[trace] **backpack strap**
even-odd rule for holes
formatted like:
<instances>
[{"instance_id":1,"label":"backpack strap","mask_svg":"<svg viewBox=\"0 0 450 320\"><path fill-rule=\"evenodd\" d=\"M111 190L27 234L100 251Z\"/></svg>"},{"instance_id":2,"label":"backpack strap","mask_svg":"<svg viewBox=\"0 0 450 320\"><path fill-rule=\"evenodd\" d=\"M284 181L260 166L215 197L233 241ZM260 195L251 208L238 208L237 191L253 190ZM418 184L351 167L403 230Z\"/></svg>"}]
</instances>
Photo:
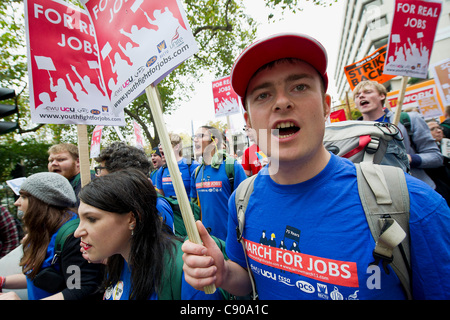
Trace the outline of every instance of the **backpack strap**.
<instances>
[{"instance_id":1,"label":"backpack strap","mask_svg":"<svg viewBox=\"0 0 450 320\"><path fill-rule=\"evenodd\" d=\"M56 263L57 259L60 257L63 250L64 244L66 240L70 235L74 233L77 228L79 224L80 220L78 217L67 222L62 226L60 228L57 233L55 241L55 253L51 262L52 265Z\"/></svg>"},{"instance_id":2,"label":"backpack strap","mask_svg":"<svg viewBox=\"0 0 450 320\"><path fill-rule=\"evenodd\" d=\"M183 252L181 248L183 243L189 238L186 235L181 241L175 240L175 245L173 253L173 256L168 253L164 255L165 268L164 269L161 283L161 287L158 291L158 300L181 300L183 269L184 262L182 258ZM213 239L219 247L224 255L224 259L228 260L228 257L225 252L225 242L211 235ZM231 295L227 292L220 288L216 290L220 290L221 296L223 300L230 300Z\"/></svg>"},{"instance_id":3,"label":"backpack strap","mask_svg":"<svg viewBox=\"0 0 450 320\"><path fill-rule=\"evenodd\" d=\"M236 160L234 157L227 155L226 156L225 163L225 167L226 173L230 183L231 188L231 192L235 191L234 190L234 164Z\"/></svg>"},{"instance_id":4,"label":"backpack strap","mask_svg":"<svg viewBox=\"0 0 450 320\"><path fill-rule=\"evenodd\" d=\"M183 243L182 241L175 240L175 246L173 252L173 256L168 253L165 253L163 258L166 267L164 268L163 275L161 281L161 286L157 292L158 296L158 300L181 300L181 286L183 273L182 272L183 262L182 257L183 251L182 253L181 247Z\"/></svg>"},{"instance_id":5,"label":"backpack strap","mask_svg":"<svg viewBox=\"0 0 450 320\"><path fill-rule=\"evenodd\" d=\"M412 299L411 286L410 258L409 237L409 213L410 207L408 191L404 172L398 167L377 165L366 162L362 162L355 165L357 173L358 189L362 205L373 237L376 243L373 253L375 261L370 265L377 265L382 260L384 269L388 275L389 273L387 266L389 263L401 282L408 299Z\"/></svg>"},{"instance_id":6,"label":"backpack strap","mask_svg":"<svg viewBox=\"0 0 450 320\"><path fill-rule=\"evenodd\" d=\"M450 125L447 123L442 122L442 123L439 124L439 125L448 129L450 129Z\"/></svg>"},{"instance_id":7,"label":"backpack strap","mask_svg":"<svg viewBox=\"0 0 450 320\"><path fill-rule=\"evenodd\" d=\"M203 161L199 166L196 167L194 176L195 180L197 178L198 174L203 166L204 166L204 165Z\"/></svg>"},{"instance_id":8,"label":"backpack strap","mask_svg":"<svg viewBox=\"0 0 450 320\"><path fill-rule=\"evenodd\" d=\"M253 175L240 183L235 192L235 202L237 214L238 221L238 225L236 228L237 241L242 244L246 262L247 266L247 269L251 283L253 292L253 299L257 299L257 294L253 276L249 264L244 241L243 238L243 233L245 222L245 213L249 200L254 188L254 181L257 175Z\"/></svg>"},{"instance_id":9,"label":"backpack strap","mask_svg":"<svg viewBox=\"0 0 450 320\"><path fill-rule=\"evenodd\" d=\"M199 173L201 169L204 165L203 161L200 165L195 168L194 175L194 185L196 182L196 180ZM198 194L198 190L197 193L197 197L194 201L194 203L195 203L201 208L200 200ZM202 220L201 213L200 211L200 220Z\"/></svg>"},{"instance_id":10,"label":"backpack strap","mask_svg":"<svg viewBox=\"0 0 450 320\"><path fill-rule=\"evenodd\" d=\"M400 117L400 123L402 123L406 130L409 137L409 141L411 146L415 151L416 149L416 147L413 138L412 124L411 119L408 113L406 112L401 112Z\"/></svg>"}]
</instances>

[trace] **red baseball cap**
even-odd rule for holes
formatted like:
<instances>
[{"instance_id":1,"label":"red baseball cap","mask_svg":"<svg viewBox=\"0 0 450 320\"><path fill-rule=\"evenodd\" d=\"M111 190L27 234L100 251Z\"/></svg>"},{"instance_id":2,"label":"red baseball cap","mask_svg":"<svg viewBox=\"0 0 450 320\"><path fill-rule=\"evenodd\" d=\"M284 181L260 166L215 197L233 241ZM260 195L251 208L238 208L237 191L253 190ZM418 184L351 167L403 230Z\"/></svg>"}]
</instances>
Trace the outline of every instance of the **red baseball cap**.
<instances>
[{"instance_id":1,"label":"red baseball cap","mask_svg":"<svg viewBox=\"0 0 450 320\"><path fill-rule=\"evenodd\" d=\"M236 60L231 72L231 83L234 91L244 100L249 81L258 69L267 64L274 61L285 58L294 58L302 60L308 63L317 70L323 81L326 92L328 86L327 65L327 54L325 49L320 42L313 38L304 34L294 33L282 33L273 35L255 42L245 49Z\"/></svg>"}]
</instances>

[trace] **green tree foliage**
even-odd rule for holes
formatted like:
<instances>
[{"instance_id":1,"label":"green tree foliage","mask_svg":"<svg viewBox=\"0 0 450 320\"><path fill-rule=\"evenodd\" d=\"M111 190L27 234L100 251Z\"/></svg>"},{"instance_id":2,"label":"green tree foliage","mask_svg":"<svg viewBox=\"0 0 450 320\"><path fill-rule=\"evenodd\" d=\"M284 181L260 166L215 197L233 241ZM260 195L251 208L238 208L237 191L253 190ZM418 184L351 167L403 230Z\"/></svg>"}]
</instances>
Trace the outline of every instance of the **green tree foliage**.
<instances>
[{"instance_id":1,"label":"green tree foliage","mask_svg":"<svg viewBox=\"0 0 450 320\"><path fill-rule=\"evenodd\" d=\"M26 53L24 49L25 30L24 29L24 19L23 15L17 13L16 8L22 6L22 0L1 0L0 5L0 85L9 85L13 84L19 87L23 87L27 69L26 64Z\"/></svg>"},{"instance_id":2,"label":"green tree foliage","mask_svg":"<svg viewBox=\"0 0 450 320\"><path fill-rule=\"evenodd\" d=\"M26 139L24 140L0 144L0 181L3 182L12 178L11 173L16 167L17 164L21 164L24 168L25 174L27 176L38 172L47 171L47 163L48 155L47 151L51 144L39 142L33 139Z\"/></svg>"}]
</instances>

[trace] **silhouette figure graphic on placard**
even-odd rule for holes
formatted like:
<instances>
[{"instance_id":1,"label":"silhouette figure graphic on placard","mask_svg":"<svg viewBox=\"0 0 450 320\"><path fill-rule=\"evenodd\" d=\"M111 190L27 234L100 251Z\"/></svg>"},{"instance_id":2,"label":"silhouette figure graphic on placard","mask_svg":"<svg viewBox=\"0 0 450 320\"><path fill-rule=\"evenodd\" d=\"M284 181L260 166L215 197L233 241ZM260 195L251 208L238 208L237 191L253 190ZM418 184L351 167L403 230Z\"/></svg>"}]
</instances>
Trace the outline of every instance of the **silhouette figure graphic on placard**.
<instances>
[{"instance_id":1,"label":"silhouette figure graphic on placard","mask_svg":"<svg viewBox=\"0 0 450 320\"><path fill-rule=\"evenodd\" d=\"M84 105L88 103L88 99L89 99L88 95L83 89L80 83L79 82L73 83L71 79L69 74L66 74L66 77L72 89L75 94L77 102L76 105Z\"/></svg>"},{"instance_id":2,"label":"silhouette figure graphic on placard","mask_svg":"<svg viewBox=\"0 0 450 320\"><path fill-rule=\"evenodd\" d=\"M392 35L392 42L395 43L395 58L392 56L389 57L387 67L394 68L406 68L417 71L424 70L428 70L429 54L429 49L423 45L421 38L423 37L423 34L419 32L417 35L417 39L419 40L419 46L415 43L412 42L410 37L407 38L407 44L406 42L401 45L400 36L399 34Z\"/></svg>"},{"instance_id":3,"label":"silhouette figure graphic on placard","mask_svg":"<svg viewBox=\"0 0 450 320\"><path fill-rule=\"evenodd\" d=\"M42 108L48 107L52 107L53 103L51 100L50 96L48 92L42 92L40 93L39 94L39 99L41 102L41 104L37 106L37 108L41 107Z\"/></svg>"},{"instance_id":4,"label":"silhouette figure graphic on placard","mask_svg":"<svg viewBox=\"0 0 450 320\"><path fill-rule=\"evenodd\" d=\"M166 44L170 44L174 35L177 39L181 36L179 32L187 32L185 28L180 28L180 22L166 6L163 10L154 10L153 14L154 18L153 21L148 13L140 8L135 8L131 11L135 13L140 12L144 14L149 25L145 26L132 25L129 30L122 28L118 31L123 35L130 39L130 41L118 41L116 47L109 43L105 44L102 50L102 56L103 60L109 57L111 71L114 75L105 81L110 91L115 92L119 86L124 85L129 78L129 68L135 65L142 65L146 63L149 58L157 54L158 50L157 46L149 46L149 39L161 39L161 44L166 40ZM128 58L129 62L123 59L124 55ZM120 48L114 52L114 48ZM163 32L166 36L162 36Z\"/></svg>"},{"instance_id":5,"label":"silhouette figure graphic on placard","mask_svg":"<svg viewBox=\"0 0 450 320\"><path fill-rule=\"evenodd\" d=\"M92 83L90 77L87 75L81 76L76 67L72 65L70 66L74 74L66 73L65 77L67 82L62 78L60 78L55 82L49 71L57 71L50 57L43 57L48 64L46 68L49 76L49 92L43 91L39 93L38 99L41 103L36 108L57 107L99 107L105 105L109 105L109 100L104 92L103 87L101 91L96 84ZM87 62L90 69L97 68L98 64L92 64L91 62ZM55 93L55 97L52 101L50 93ZM97 72L101 88L101 80Z\"/></svg>"},{"instance_id":6,"label":"silhouette figure graphic on placard","mask_svg":"<svg viewBox=\"0 0 450 320\"><path fill-rule=\"evenodd\" d=\"M57 84L56 85L53 83L53 79L50 75L50 91L56 93L56 96L53 102L58 106L67 106L74 105L76 102L75 98L74 98L72 93L68 89L64 79L60 78L57 80Z\"/></svg>"}]
</instances>

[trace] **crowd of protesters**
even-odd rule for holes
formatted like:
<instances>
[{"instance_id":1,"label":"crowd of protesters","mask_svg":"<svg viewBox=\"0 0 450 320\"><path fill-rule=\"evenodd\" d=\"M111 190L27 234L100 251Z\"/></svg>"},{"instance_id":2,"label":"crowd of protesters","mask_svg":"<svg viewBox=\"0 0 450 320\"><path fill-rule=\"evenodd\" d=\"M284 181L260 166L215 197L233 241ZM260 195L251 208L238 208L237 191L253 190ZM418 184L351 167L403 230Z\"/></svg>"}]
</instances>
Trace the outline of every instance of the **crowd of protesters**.
<instances>
[{"instance_id":1,"label":"crowd of protesters","mask_svg":"<svg viewBox=\"0 0 450 320\"><path fill-rule=\"evenodd\" d=\"M21 244L24 248L20 263L23 273L0 277L0 290L26 288L30 299L171 300L250 298L254 290L261 299L406 299L407 295L394 272L374 271L370 232L358 194L355 166L349 161L333 155L324 148L322 141L325 124L330 112L330 96L326 94L328 84L326 51L317 40L302 34L285 34L270 37L252 44L239 56L232 70L232 85L242 100L245 109L246 131L252 143L239 161L225 151L222 131L209 126L200 126L193 137L195 159L183 158L181 137L171 133L170 141L189 201L201 209L201 217L196 223L203 244L196 244L177 234L176 218L177 210L170 202L177 198L162 147L156 145L149 156L141 149L119 142L105 146L95 160L97 165L89 183L82 187L78 147L71 144L59 144L49 148L48 171L29 176L23 183L15 205L23 214L24 238L19 239L15 221L3 206L0 221L0 258ZM444 184L426 170L448 166L446 123L428 122L429 130L424 130L428 124L417 114L412 117L413 135L406 133L408 157L413 171L405 174L410 200L410 235L412 297L418 299L448 299L450 292L450 210ZM364 120L389 122L392 115L383 109L386 89L372 82L365 82L354 89L355 102ZM243 226L244 246L236 240L236 230L240 225L235 199L237 186L255 175L254 186ZM272 138L265 141L266 149L261 150L256 142L273 129L277 129L278 149L271 150ZM61 249L56 235L75 220L75 224ZM0 299L18 299L17 295L12 291L0 294ZM205 294L201 288L213 284L218 289L212 294ZM279 162L276 168L270 164L271 157Z\"/></svg>"}]
</instances>

